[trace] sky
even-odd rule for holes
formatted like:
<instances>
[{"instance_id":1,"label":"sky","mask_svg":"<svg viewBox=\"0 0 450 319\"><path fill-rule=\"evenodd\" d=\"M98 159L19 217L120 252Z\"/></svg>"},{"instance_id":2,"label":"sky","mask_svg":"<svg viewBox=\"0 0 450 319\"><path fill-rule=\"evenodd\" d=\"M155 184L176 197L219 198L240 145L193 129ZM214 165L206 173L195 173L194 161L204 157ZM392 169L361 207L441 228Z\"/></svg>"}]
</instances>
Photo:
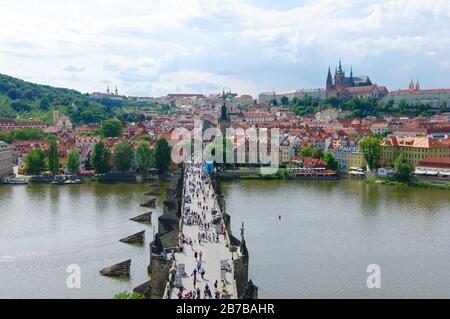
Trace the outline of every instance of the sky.
<instances>
[{"instance_id":1,"label":"sky","mask_svg":"<svg viewBox=\"0 0 450 319\"><path fill-rule=\"evenodd\" d=\"M71 1L45 0L0 0L0 72L32 82L76 89L82 92L106 91L107 85L125 95L162 96L171 93L218 93L223 89L256 97L261 92L274 90L278 92L307 88L324 88L328 67L333 71L340 58L348 74L352 66L354 75L369 75L372 81L391 90L406 88L411 79L419 79L422 88L450 87L450 0L388 0L384 1L362 0L261 0L83 0Z\"/></svg>"}]
</instances>

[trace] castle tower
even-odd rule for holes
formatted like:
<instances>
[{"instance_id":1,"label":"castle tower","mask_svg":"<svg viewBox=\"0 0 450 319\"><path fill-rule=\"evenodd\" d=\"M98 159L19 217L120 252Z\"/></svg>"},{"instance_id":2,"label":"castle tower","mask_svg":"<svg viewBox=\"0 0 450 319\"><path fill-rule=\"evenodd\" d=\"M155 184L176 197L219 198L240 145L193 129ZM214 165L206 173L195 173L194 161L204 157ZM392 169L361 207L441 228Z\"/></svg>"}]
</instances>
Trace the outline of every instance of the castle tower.
<instances>
[{"instance_id":1,"label":"castle tower","mask_svg":"<svg viewBox=\"0 0 450 319\"><path fill-rule=\"evenodd\" d=\"M221 109L221 113L218 121L219 127L221 131L223 140L223 148L225 151L226 147L226 131L230 126L230 120L226 104L226 97L224 94L223 99L223 103ZM224 150L223 155L223 159L222 163L226 163L226 153Z\"/></svg>"},{"instance_id":2,"label":"castle tower","mask_svg":"<svg viewBox=\"0 0 450 319\"><path fill-rule=\"evenodd\" d=\"M333 83L332 77L330 69L330 68L329 66L328 72L326 84L326 90L328 90L332 89Z\"/></svg>"},{"instance_id":3,"label":"castle tower","mask_svg":"<svg viewBox=\"0 0 450 319\"><path fill-rule=\"evenodd\" d=\"M409 85L409 90L414 90L414 83L412 77Z\"/></svg>"},{"instance_id":4,"label":"castle tower","mask_svg":"<svg viewBox=\"0 0 450 319\"><path fill-rule=\"evenodd\" d=\"M350 76L350 80L351 86L354 86L353 73L352 67L351 66Z\"/></svg>"},{"instance_id":5,"label":"castle tower","mask_svg":"<svg viewBox=\"0 0 450 319\"><path fill-rule=\"evenodd\" d=\"M339 60L339 65L336 72L335 79L335 86L336 88L340 88L344 86L344 83L345 73L342 68L341 60Z\"/></svg>"}]
</instances>

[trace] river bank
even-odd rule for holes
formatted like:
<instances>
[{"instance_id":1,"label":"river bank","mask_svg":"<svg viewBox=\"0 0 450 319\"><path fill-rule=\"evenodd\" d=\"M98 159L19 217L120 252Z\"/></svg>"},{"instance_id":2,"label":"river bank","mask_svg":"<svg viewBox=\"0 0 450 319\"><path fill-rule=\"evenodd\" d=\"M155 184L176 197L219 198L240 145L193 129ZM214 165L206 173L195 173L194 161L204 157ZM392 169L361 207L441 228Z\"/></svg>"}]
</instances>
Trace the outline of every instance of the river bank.
<instances>
[{"instance_id":1,"label":"river bank","mask_svg":"<svg viewBox=\"0 0 450 319\"><path fill-rule=\"evenodd\" d=\"M376 184L394 186L421 188L441 190L450 190L450 183L442 182L444 183L436 183L416 180L416 181L413 180L409 182L402 182L392 179L383 178L377 177L372 177L374 178L369 178L365 180L365 184Z\"/></svg>"}]
</instances>

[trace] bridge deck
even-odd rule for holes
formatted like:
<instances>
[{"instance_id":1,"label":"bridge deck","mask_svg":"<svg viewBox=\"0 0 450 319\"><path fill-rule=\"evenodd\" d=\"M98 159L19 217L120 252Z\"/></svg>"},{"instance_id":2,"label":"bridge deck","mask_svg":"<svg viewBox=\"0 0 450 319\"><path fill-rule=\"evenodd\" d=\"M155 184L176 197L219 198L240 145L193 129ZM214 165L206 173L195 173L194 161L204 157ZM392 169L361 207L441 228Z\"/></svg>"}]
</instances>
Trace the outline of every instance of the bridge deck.
<instances>
[{"instance_id":1,"label":"bridge deck","mask_svg":"<svg viewBox=\"0 0 450 319\"><path fill-rule=\"evenodd\" d=\"M229 240L224 225L214 225L213 220L213 210L221 215L215 192L207 175L202 174L202 166L198 165L186 164L184 184L184 195L182 209L182 223L181 231L185 239L192 239L192 245L180 243L183 248L182 252L175 254L175 268L184 265L185 273L181 278L177 272L178 282L183 286L183 298L189 298L190 292L199 288L201 298L208 298L205 294L205 285L209 287L213 298L237 298L234 278L233 259L232 253L229 248ZM176 287L167 291L171 299L180 298L180 289ZM194 280L193 271L198 268L199 263L205 271L204 279L197 270L197 280L194 288ZM193 219L195 211L200 217L200 222L189 223L189 219ZM199 241L199 234L204 234L213 238ZM228 271L222 270L226 264L230 267ZM217 279L217 289L213 286ZM193 255L198 252L197 259ZM190 203L186 198L191 197ZM215 240L218 234L219 240ZM225 234L221 234L224 229ZM200 251L202 256L200 261Z\"/></svg>"}]
</instances>

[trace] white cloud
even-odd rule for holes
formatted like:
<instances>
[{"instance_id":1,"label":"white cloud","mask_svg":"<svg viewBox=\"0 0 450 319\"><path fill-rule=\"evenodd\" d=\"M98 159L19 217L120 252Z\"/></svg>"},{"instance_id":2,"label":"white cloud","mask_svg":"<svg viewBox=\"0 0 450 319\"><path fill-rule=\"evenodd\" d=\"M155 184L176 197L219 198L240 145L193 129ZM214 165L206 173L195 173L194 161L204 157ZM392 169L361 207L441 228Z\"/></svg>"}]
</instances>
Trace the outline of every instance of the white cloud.
<instances>
[{"instance_id":1,"label":"white cloud","mask_svg":"<svg viewBox=\"0 0 450 319\"><path fill-rule=\"evenodd\" d=\"M450 86L449 78L443 69L448 69L450 50L450 0L390 0L381 2L373 0L324 0L291 2L283 9L244 0L168 0L164 1L80 0L70 5L57 0L11 2L0 0L0 72L42 83L74 88L84 92L102 90L108 85L118 85L121 92L132 95L161 95L176 91L208 91L224 87L244 93L256 94L261 91L323 86L328 65L334 65L339 57L348 66L352 64L356 73L368 74L373 79L394 89L405 85L411 76L420 77L424 86Z\"/></svg>"}]
</instances>

